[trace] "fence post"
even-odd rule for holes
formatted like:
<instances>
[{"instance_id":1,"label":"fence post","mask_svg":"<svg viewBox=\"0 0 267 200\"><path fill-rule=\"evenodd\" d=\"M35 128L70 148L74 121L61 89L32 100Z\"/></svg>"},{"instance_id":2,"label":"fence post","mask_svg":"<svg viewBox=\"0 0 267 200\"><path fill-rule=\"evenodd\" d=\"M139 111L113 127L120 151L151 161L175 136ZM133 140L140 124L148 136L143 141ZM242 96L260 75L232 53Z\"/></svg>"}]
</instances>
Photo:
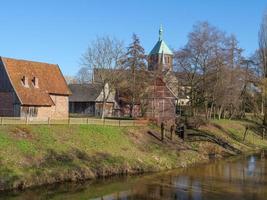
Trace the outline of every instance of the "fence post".
<instances>
[{"instance_id":1,"label":"fence post","mask_svg":"<svg viewBox=\"0 0 267 200\"><path fill-rule=\"evenodd\" d=\"M121 120L119 120L119 128L121 125Z\"/></svg>"},{"instance_id":2,"label":"fence post","mask_svg":"<svg viewBox=\"0 0 267 200\"><path fill-rule=\"evenodd\" d=\"M103 125L105 125L105 117L103 120Z\"/></svg>"},{"instance_id":3,"label":"fence post","mask_svg":"<svg viewBox=\"0 0 267 200\"><path fill-rule=\"evenodd\" d=\"M135 120L133 120L133 126L135 126Z\"/></svg>"},{"instance_id":4,"label":"fence post","mask_svg":"<svg viewBox=\"0 0 267 200\"><path fill-rule=\"evenodd\" d=\"M244 136L243 137L243 141L245 141L247 134L248 129L249 129L247 125L245 128Z\"/></svg>"},{"instance_id":5,"label":"fence post","mask_svg":"<svg viewBox=\"0 0 267 200\"><path fill-rule=\"evenodd\" d=\"M68 118L68 124L70 127L70 118Z\"/></svg>"},{"instance_id":6,"label":"fence post","mask_svg":"<svg viewBox=\"0 0 267 200\"><path fill-rule=\"evenodd\" d=\"M28 122L28 117L26 115L26 122L25 122L27 126Z\"/></svg>"},{"instance_id":7,"label":"fence post","mask_svg":"<svg viewBox=\"0 0 267 200\"><path fill-rule=\"evenodd\" d=\"M50 125L50 117L48 117L48 125Z\"/></svg>"},{"instance_id":8,"label":"fence post","mask_svg":"<svg viewBox=\"0 0 267 200\"><path fill-rule=\"evenodd\" d=\"M87 124L89 124L89 118L87 118Z\"/></svg>"},{"instance_id":9,"label":"fence post","mask_svg":"<svg viewBox=\"0 0 267 200\"><path fill-rule=\"evenodd\" d=\"M3 127L3 118L1 116L1 124Z\"/></svg>"}]
</instances>

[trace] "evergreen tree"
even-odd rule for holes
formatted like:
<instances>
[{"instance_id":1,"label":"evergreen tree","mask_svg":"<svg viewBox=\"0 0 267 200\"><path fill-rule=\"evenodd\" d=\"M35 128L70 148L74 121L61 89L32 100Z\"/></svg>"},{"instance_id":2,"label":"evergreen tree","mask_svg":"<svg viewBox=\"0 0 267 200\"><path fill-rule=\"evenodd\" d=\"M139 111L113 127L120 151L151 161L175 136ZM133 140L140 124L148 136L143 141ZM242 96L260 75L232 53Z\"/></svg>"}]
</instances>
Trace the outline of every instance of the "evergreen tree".
<instances>
[{"instance_id":1,"label":"evergreen tree","mask_svg":"<svg viewBox=\"0 0 267 200\"><path fill-rule=\"evenodd\" d=\"M132 38L133 42L131 43L127 49L126 57L125 62L125 66L128 73L128 82L126 87L127 89L127 95L131 98L129 99L130 107L130 117L134 117L134 112L133 114L135 104L138 103L140 104L141 99L144 94L145 84L146 59L144 48L140 45L140 40L136 34L133 34Z\"/></svg>"}]
</instances>

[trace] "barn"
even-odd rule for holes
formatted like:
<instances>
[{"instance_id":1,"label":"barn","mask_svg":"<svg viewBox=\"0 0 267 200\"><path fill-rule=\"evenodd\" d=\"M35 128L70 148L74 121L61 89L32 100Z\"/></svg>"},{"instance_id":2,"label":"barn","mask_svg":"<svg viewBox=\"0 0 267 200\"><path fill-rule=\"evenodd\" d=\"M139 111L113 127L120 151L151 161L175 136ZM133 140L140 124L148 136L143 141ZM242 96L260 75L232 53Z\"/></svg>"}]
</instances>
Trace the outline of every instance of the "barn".
<instances>
[{"instance_id":1,"label":"barn","mask_svg":"<svg viewBox=\"0 0 267 200\"><path fill-rule=\"evenodd\" d=\"M68 98L71 93L64 78L58 65L31 61L0 57L0 116L11 117L22 117L45 118L67 118L69 113L68 104Z\"/></svg>"}]
</instances>

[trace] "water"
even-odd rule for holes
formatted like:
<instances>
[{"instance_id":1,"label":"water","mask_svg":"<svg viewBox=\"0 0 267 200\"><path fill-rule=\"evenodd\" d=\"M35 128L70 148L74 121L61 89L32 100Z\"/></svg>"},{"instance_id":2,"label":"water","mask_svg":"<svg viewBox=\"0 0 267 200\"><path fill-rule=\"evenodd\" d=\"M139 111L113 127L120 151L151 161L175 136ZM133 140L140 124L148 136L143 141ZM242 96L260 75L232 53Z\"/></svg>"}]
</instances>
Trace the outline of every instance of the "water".
<instances>
[{"instance_id":1,"label":"water","mask_svg":"<svg viewBox=\"0 0 267 200\"><path fill-rule=\"evenodd\" d=\"M189 168L154 174L138 176L118 177L76 184L72 183L49 186L31 190L27 190L23 192L11 192L0 195L0 199L15 200L37 200L41 199L66 200L87 200L91 199L98 200L128 200L159 199L196 200L233 200L237 199L248 200L267 200L267 176L266 153L262 152L263 153L231 158L224 161L215 161L209 164Z\"/></svg>"}]
</instances>

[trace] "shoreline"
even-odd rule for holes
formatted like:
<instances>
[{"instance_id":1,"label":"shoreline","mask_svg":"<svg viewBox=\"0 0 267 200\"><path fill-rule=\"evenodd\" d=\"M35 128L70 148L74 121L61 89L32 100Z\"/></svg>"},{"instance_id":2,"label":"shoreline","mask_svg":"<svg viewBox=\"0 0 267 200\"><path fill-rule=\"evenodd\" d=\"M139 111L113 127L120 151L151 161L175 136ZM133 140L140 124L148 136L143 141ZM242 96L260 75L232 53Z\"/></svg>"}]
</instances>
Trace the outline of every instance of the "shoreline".
<instances>
[{"instance_id":1,"label":"shoreline","mask_svg":"<svg viewBox=\"0 0 267 200\"><path fill-rule=\"evenodd\" d=\"M0 178L0 188L1 192L14 191L19 191L31 188L42 187L46 185L59 184L66 182L81 182L115 176L121 176L145 174L161 172L206 164L213 160L209 156L209 154L215 155L215 159L225 159L232 155L242 155L261 150L267 148L267 140L262 140L251 132L246 141L242 142L242 130L246 124L242 121L221 121L214 124L209 124L202 127L200 131L205 131L210 134L214 134L214 137L228 142L232 148L228 149L215 143L207 141L188 141L184 142L177 137L173 140L166 138L163 142L156 138L160 136L157 128L153 127L140 128L126 127L78 126L65 127L64 125L56 126L10 126L0 127L0 153L1 157ZM228 125L234 132L235 136L227 135ZM237 154L233 149L238 149L241 153ZM154 135L152 136L146 132L152 131ZM3 157L4 153L10 157ZM3 140L8 145L4 145ZM226 129L220 132L222 128Z\"/></svg>"},{"instance_id":2,"label":"shoreline","mask_svg":"<svg viewBox=\"0 0 267 200\"><path fill-rule=\"evenodd\" d=\"M120 172L110 173L109 172L107 176L104 172L104 174L100 174L96 176L90 177L83 177L82 179L78 178L78 177L82 177L77 174L78 179L75 179L67 178L64 180L60 180L56 182L33 184L32 186L21 188L18 187L12 188L5 190L0 190L0 193L13 192L22 192L26 190L29 190L41 188L47 186L51 186L56 185L54 186L62 185L68 183L77 184L85 182L92 181L101 180L107 178L107 179L116 177L120 177L122 176L126 177L131 176L129 177L136 176L134 177L141 175L151 175L161 173L167 173L176 170L182 170L190 168L192 168L204 165L211 164L212 162L223 161L224 161L231 158L235 158L241 156L257 153L266 149L259 149L252 151L242 152L241 154L235 155L226 155L219 158L212 159L206 160L200 160L194 163L191 163L186 166L181 167L180 165L176 168L162 170L156 171L146 171L142 170L142 169L129 171L123 170Z\"/></svg>"},{"instance_id":3,"label":"shoreline","mask_svg":"<svg viewBox=\"0 0 267 200\"><path fill-rule=\"evenodd\" d=\"M54 176L46 177L49 179L41 179L37 177L32 179L33 180L23 180L26 182L21 182L15 183L15 184L12 188L8 188L4 189L0 188L0 193L3 192L17 192L15 191L21 192L27 189L33 189L41 187L48 186L57 185L67 183L78 183L95 180L100 180L105 178L109 178L123 176L133 176L144 175L168 172L173 170L184 169L201 165L208 164L212 161L215 161L213 160L215 159L209 160L201 160L201 158L198 162L191 163L185 166L178 166L175 168L170 168L161 170L157 170L135 169L123 168L123 166L121 166L122 170L120 171L116 170L112 171L103 171L103 173L96 172L98 173L92 175L91 171L82 170L82 169L73 170L73 171L66 174L62 174L59 176ZM221 158L216 158L215 160L219 160L224 159L229 157L230 156L226 156ZM28 185L24 185L30 182L29 181L33 184ZM39 181L44 180L43 183Z\"/></svg>"}]
</instances>

